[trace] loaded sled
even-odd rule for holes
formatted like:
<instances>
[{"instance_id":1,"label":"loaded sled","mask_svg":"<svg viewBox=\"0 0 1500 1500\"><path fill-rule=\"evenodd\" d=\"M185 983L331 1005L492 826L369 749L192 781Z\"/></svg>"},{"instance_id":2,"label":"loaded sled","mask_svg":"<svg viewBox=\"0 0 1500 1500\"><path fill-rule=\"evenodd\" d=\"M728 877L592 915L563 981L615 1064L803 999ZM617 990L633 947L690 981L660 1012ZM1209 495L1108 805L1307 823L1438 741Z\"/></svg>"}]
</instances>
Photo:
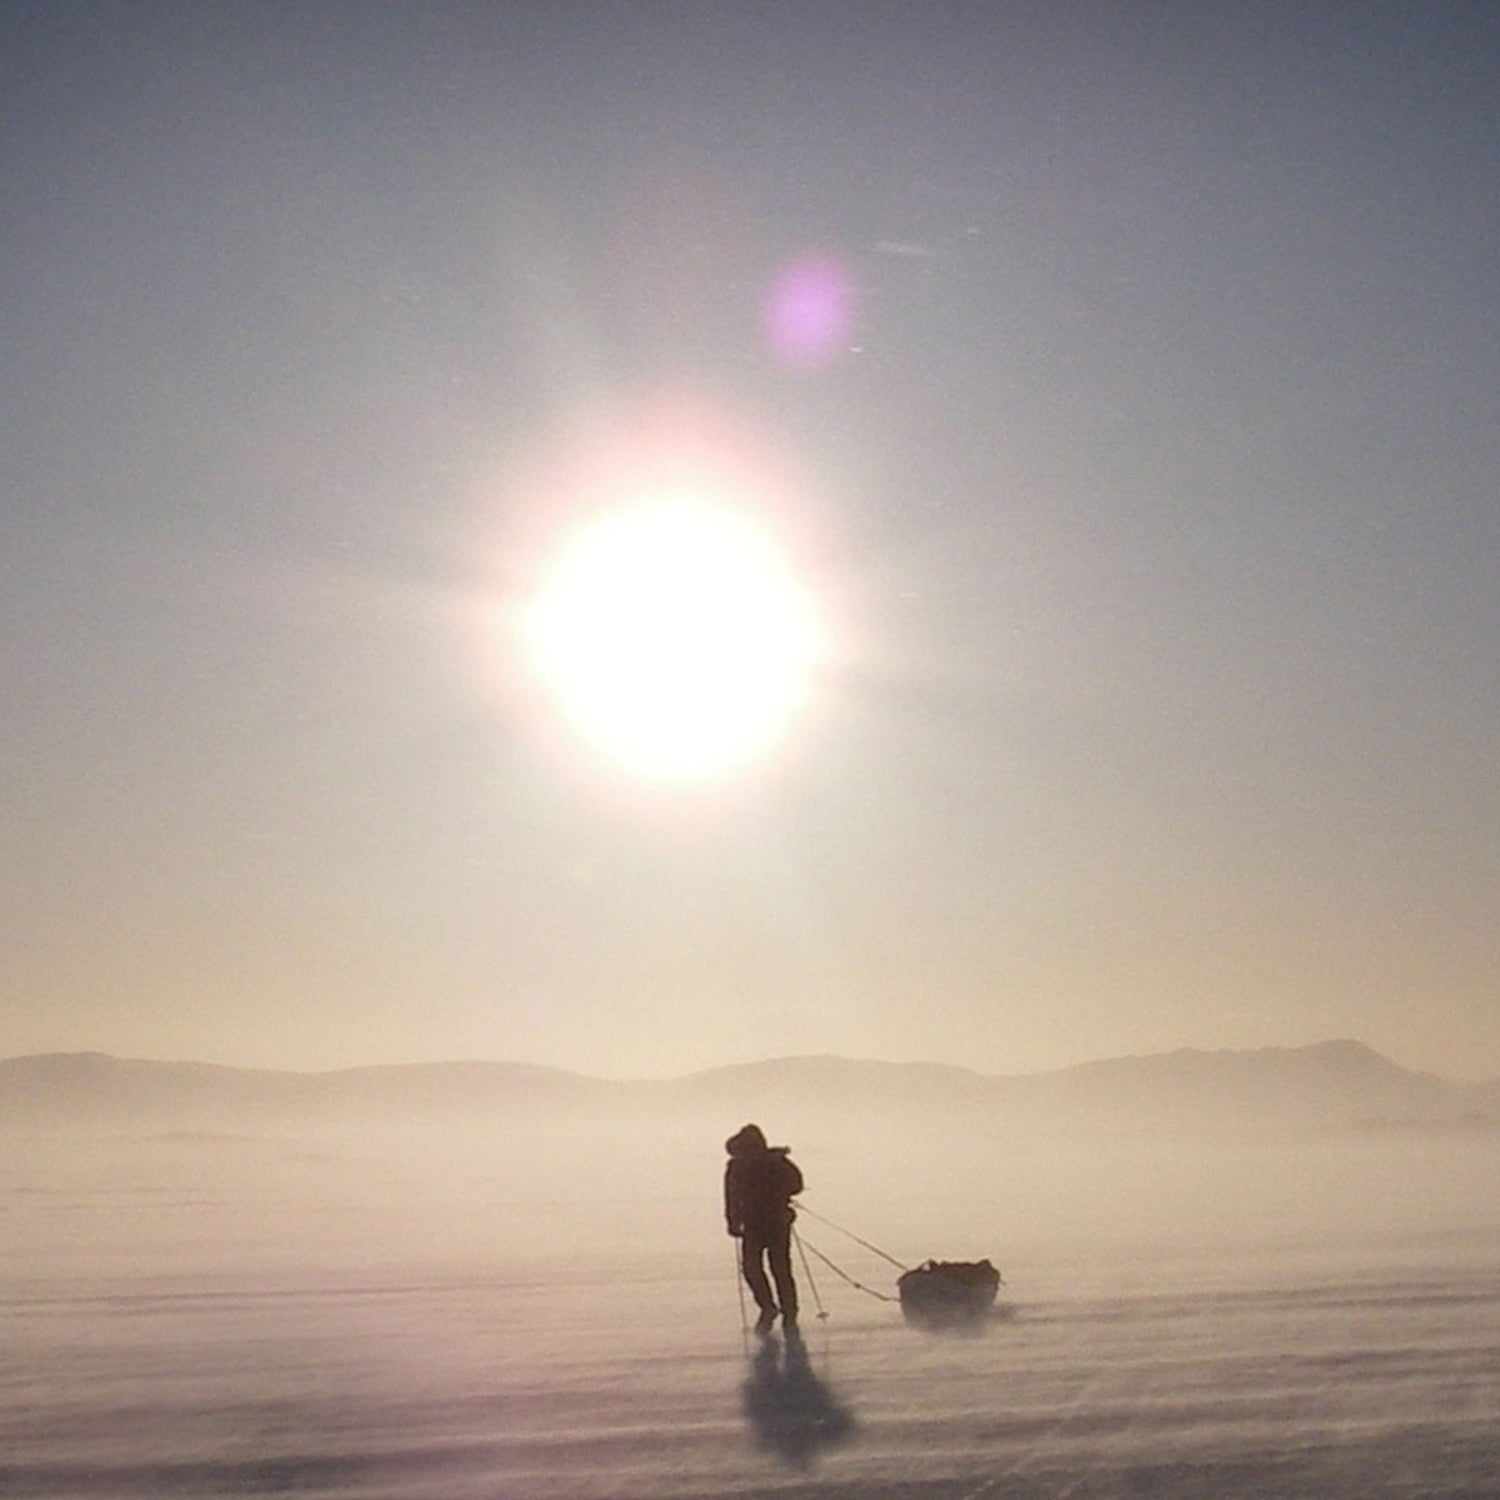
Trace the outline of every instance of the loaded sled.
<instances>
[{"instance_id":1,"label":"loaded sled","mask_svg":"<svg viewBox=\"0 0 1500 1500\"><path fill-rule=\"evenodd\" d=\"M806 1243L794 1228L793 1235L800 1250L809 1251L849 1285L884 1302L899 1301L905 1320L911 1325L931 1330L976 1329L992 1317L1013 1318L1016 1309L1007 1303L996 1310L996 1295L1003 1278L991 1261L944 1261L932 1259L910 1269L888 1252L801 1203L800 1209L893 1265L902 1273L896 1281L898 1295L895 1299L858 1281L815 1246ZM828 1316L819 1303L819 1318Z\"/></svg>"},{"instance_id":2,"label":"loaded sled","mask_svg":"<svg viewBox=\"0 0 1500 1500\"><path fill-rule=\"evenodd\" d=\"M960 1328L977 1323L990 1315L1001 1280L999 1271L987 1259L976 1262L952 1262L931 1260L902 1274L896 1281L900 1304L907 1323L929 1329L947 1329Z\"/></svg>"}]
</instances>

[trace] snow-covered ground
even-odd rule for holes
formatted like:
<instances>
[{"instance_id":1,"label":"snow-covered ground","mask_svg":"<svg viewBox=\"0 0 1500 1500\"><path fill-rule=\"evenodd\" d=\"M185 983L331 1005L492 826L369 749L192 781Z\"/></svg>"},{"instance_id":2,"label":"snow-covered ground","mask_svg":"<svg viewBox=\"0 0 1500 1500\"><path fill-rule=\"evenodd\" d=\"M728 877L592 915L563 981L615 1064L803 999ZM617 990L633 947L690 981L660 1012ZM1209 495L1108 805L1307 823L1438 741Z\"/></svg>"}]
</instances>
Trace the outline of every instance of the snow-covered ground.
<instances>
[{"instance_id":1,"label":"snow-covered ground","mask_svg":"<svg viewBox=\"0 0 1500 1500\"><path fill-rule=\"evenodd\" d=\"M1011 1254L1003 1203L939 1223L911 1202L885 1216L907 1255L993 1256L1005 1269L1010 1311L971 1336L933 1336L905 1327L897 1307L849 1288L814 1258L801 1342L747 1335L710 1176L701 1203L623 1194L615 1165L584 1191L548 1192L542 1179L496 1188L480 1165L425 1173L419 1149L396 1158L324 1143L169 1138L8 1152L0 1183L0 1494L15 1498L283 1495L391 1500L601 1500L812 1495L864 1500L1066 1497L1329 1500L1493 1500L1500 1482L1500 1237L1488 1207L1468 1198L1471 1220L1396 1213L1349 1234L1248 1235L1239 1221L1155 1239L1078 1235L1082 1205L1054 1246L1037 1229ZM894 1270L807 1216L805 1237L871 1288L890 1292ZM1454 1144L1459 1171L1489 1173L1491 1147ZM879 1240L880 1203L860 1203L858 1231Z\"/></svg>"}]
</instances>

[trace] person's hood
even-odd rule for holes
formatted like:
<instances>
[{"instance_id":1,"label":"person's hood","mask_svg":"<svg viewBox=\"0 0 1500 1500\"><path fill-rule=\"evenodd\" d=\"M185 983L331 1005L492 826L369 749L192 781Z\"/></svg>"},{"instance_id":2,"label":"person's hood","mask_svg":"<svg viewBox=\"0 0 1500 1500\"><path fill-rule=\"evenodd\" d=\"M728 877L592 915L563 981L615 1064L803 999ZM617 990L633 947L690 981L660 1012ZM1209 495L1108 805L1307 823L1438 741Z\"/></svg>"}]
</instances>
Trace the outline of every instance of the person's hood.
<instances>
[{"instance_id":1,"label":"person's hood","mask_svg":"<svg viewBox=\"0 0 1500 1500\"><path fill-rule=\"evenodd\" d=\"M745 1155L769 1149L763 1132L758 1125L751 1123L744 1126L726 1141L725 1149L732 1156Z\"/></svg>"}]
</instances>

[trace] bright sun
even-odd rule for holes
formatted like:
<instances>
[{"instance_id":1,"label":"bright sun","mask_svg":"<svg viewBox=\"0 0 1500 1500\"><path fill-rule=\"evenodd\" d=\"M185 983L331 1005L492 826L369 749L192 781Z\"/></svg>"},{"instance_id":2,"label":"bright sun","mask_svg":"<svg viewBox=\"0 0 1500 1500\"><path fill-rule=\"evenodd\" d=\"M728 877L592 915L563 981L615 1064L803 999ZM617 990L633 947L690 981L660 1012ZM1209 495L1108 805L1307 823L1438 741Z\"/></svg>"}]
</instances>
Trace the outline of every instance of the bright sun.
<instances>
[{"instance_id":1,"label":"bright sun","mask_svg":"<svg viewBox=\"0 0 1500 1500\"><path fill-rule=\"evenodd\" d=\"M747 761L770 744L805 700L820 645L814 610L768 539L743 517L690 498L670 498L625 508L587 525L565 548L526 615L526 637L537 666L566 713L606 753L636 771L663 779L706 778Z\"/></svg>"}]
</instances>

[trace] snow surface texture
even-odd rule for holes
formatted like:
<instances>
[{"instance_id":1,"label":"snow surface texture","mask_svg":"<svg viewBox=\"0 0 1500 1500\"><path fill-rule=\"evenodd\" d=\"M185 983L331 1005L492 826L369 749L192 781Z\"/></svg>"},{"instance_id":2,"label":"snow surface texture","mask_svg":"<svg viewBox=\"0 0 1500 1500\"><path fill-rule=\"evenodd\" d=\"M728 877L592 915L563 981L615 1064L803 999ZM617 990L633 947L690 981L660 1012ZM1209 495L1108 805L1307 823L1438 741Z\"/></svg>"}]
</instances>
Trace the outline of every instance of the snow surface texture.
<instances>
[{"instance_id":1,"label":"snow surface texture","mask_svg":"<svg viewBox=\"0 0 1500 1500\"><path fill-rule=\"evenodd\" d=\"M1004 1269L1006 1311L970 1336L935 1337L906 1327L896 1307L853 1290L814 1262L801 1344L747 1335L715 1197L717 1158L704 1152L701 1195L633 1195L612 1160L587 1184L552 1170L527 1180L482 1153L460 1164L430 1144L165 1136L7 1149L0 1173L0 1493L15 1500L240 1495L387 1500L654 1500L807 1495L857 1500L947 1500L1151 1497L1155 1500L1494 1500L1500 1465L1500 1228L1475 1189L1494 1172L1494 1145L1430 1147L1422 1167L1463 1183L1446 1218L1386 1173L1388 1214L1365 1214L1342 1240L1314 1215L1278 1236L1249 1232L1261 1215L1164 1223L1164 1214L1205 1173L1127 1163L1143 1188L1116 1208L1117 1233L1079 1234L1086 1209L1054 1205L1059 1237L1049 1245L1034 1206L1023 1243L1004 1195L894 1206L873 1193L854 1204L860 1232L922 1256L990 1254ZM1348 1151L1309 1146L1281 1160L1274 1179L1323 1204L1350 1193ZM868 1285L891 1293L895 1272L805 1215L804 1235Z\"/></svg>"}]
</instances>

